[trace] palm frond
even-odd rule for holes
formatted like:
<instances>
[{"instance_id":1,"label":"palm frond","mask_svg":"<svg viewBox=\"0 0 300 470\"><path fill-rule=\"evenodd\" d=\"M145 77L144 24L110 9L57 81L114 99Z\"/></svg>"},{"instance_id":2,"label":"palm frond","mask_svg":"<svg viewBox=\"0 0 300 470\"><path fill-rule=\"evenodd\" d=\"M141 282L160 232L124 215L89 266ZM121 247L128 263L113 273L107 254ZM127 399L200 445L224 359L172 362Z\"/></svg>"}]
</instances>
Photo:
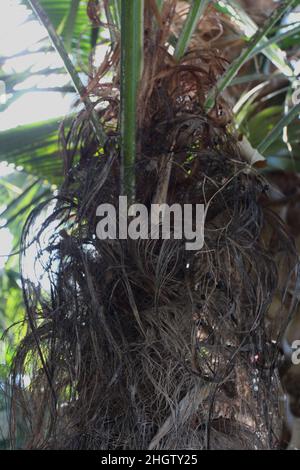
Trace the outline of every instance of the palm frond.
<instances>
[{"instance_id":1,"label":"palm frond","mask_svg":"<svg viewBox=\"0 0 300 470\"><path fill-rule=\"evenodd\" d=\"M47 180L54 184L61 181L63 173L62 162L59 151L58 140L58 128L62 118L58 118L47 122L33 124L24 126L20 126L0 133L1 151L0 159L9 163L13 163L14 165L23 167L27 173Z\"/></svg>"}]
</instances>

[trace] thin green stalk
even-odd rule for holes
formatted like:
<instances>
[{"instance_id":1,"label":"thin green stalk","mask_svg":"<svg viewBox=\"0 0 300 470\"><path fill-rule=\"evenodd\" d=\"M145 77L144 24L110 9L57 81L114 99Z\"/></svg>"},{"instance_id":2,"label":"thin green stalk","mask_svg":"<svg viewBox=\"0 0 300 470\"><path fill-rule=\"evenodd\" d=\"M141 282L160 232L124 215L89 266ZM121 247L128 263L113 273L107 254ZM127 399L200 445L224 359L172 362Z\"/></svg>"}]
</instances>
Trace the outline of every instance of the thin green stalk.
<instances>
[{"instance_id":1,"label":"thin green stalk","mask_svg":"<svg viewBox=\"0 0 300 470\"><path fill-rule=\"evenodd\" d=\"M270 18L267 22L264 27L257 31L257 32L250 41L247 47L237 59L233 61L229 67L210 92L209 93L205 105L206 110L209 111L214 107L216 96L224 91L231 83L242 67L247 61L260 42L265 39L267 35L274 26L287 11L294 5L297 0L287 0L274 11Z\"/></svg>"},{"instance_id":2,"label":"thin green stalk","mask_svg":"<svg viewBox=\"0 0 300 470\"><path fill-rule=\"evenodd\" d=\"M109 31L111 40L112 49L114 49L114 46L116 42L116 36L115 23L113 15L111 10L111 6L109 0L105 0L107 1L104 1L104 6L106 19L108 26Z\"/></svg>"},{"instance_id":3,"label":"thin green stalk","mask_svg":"<svg viewBox=\"0 0 300 470\"><path fill-rule=\"evenodd\" d=\"M121 7L121 131L122 185L121 192L127 195L131 200L134 199L135 189L135 170L136 148L137 102L139 81L141 76L143 64L143 40L144 26L143 22L144 12L144 0L122 0Z\"/></svg>"},{"instance_id":4,"label":"thin green stalk","mask_svg":"<svg viewBox=\"0 0 300 470\"><path fill-rule=\"evenodd\" d=\"M254 81L266 81L270 79L270 75L261 73L252 73L254 74L249 74L236 77L231 83L230 86L238 85L243 84L247 84ZM275 76L278 76L280 77L283 76L279 74Z\"/></svg>"},{"instance_id":5,"label":"thin green stalk","mask_svg":"<svg viewBox=\"0 0 300 470\"><path fill-rule=\"evenodd\" d=\"M258 44L256 49L259 47L264 55L285 75L289 77L293 76L293 68L287 59L284 51L280 49L275 40L269 42L265 36L259 44ZM227 0L227 7L228 13L239 25L241 29L247 38L251 39L259 29L257 25L241 6L239 3L234 0ZM249 60L258 53L255 50L248 59ZM269 33L274 33L274 30L278 30L278 26L275 28L271 28Z\"/></svg>"},{"instance_id":6,"label":"thin green stalk","mask_svg":"<svg viewBox=\"0 0 300 470\"><path fill-rule=\"evenodd\" d=\"M106 140L106 135L99 121L98 117L90 100L86 94L86 90L76 70L67 53L62 41L56 32L54 27L49 19L49 18L41 6L38 0L29 0L33 10L46 29L54 47L60 56L77 92L80 96L87 110L96 135L100 145L104 144Z\"/></svg>"},{"instance_id":7,"label":"thin green stalk","mask_svg":"<svg viewBox=\"0 0 300 470\"><path fill-rule=\"evenodd\" d=\"M120 30L121 26L121 0L109 0L110 6L111 6L113 15L114 21L115 26Z\"/></svg>"},{"instance_id":8,"label":"thin green stalk","mask_svg":"<svg viewBox=\"0 0 300 470\"><path fill-rule=\"evenodd\" d=\"M115 12L116 24L119 29L121 29L121 0L112 0L114 12Z\"/></svg>"},{"instance_id":9,"label":"thin green stalk","mask_svg":"<svg viewBox=\"0 0 300 470\"><path fill-rule=\"evenodd\" d=\"M299 117L300 111L300 104L298 104L291 109L289 113L284 116L274 127L272 130L259 145L257 148L258 151L263 154L278 137L282 135L284 128L286 128L292 121L298 117Z\"/></svg>"},{"instance_id":10,"label":"thin green stalk","mask_svg":"<svg viewBox=\"0 0 300 470\"><path fill-rule=\"evenodd\" d=\"M72 0L69 12L63 32L65 41L65 47L67 51L70 51L71 49L73 34L77 14L80 2L80 0Z\"/></svg>"},{"instance_id":11,"label":"thin green stalk","mask_svg":"<svg viewBox=\"0 0 300 470\"><path fill-rule=\"evenodd\" d=\"M267 47L273 44L277 43L295 35L296 34L300 33L300 25L292 29L288 30L284 32L281 32L273 37L262 44L257 46L252 55L251 58L259 53L264 51Z\"/></svg>"},{"instance_id":12,"label":"thin green stalk","mask_svg":"<svg viewBox=\"0 0 300 470\"><path fill-rule=\"evenodd\" d=\"M181 33L176 45L174 56L177 61L181 59L185 53L188 47L191 38L209 2L208 0L194 0L189 12Z\"/></svg>"}]
</instances>

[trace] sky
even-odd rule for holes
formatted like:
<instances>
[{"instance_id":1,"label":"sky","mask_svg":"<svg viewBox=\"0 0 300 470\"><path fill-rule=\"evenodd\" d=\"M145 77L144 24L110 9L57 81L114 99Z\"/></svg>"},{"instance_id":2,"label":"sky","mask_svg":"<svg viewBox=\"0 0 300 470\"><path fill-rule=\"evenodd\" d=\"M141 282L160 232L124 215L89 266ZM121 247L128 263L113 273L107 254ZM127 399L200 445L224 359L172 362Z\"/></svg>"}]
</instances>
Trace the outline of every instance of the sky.
<instances>
[{"instance_id":1,"label":"sky","mask_svg":"<svg viewBox=\"0 0 300 470\"><path fill-rule=\"evenodd\" d=\"M53 86L64 85L68 83L68 76L60 77L58 84L58 76L54 74L48 78L42 75L35 75L35 73L43 69L45 65L55 68L63 64L55 51L46 53L33 53L37 47L37 42L48 36L44 28L37 20L25 21L28 19L30 12L27 7L19 3L19 0L1 0L0 7L0 54L1 64L5 57L15 55L27 49L32 53L23 57L16 57L6 61L1 68L5 74L20 73L30 67L31 76L24 81L19 83L15 86L15 90L21 90L28 86L37 86L43 88ZM12 104L7 110L0 112L0 131L15 127L18 125L44 120L66 115L70 110L74 97L54 92L31 92L23 95Z\"/></svg>"},{"instance_id":2,"label":"sky","mask_svg":"<svg viewBox=\"0 0 300 470\"><path fill-rule=\"evenodd\" d=\"M45 88L63 86L69 83L69 76L55 73L46 76L40 73L45 67L56 69L64 66L55 49L45 52L37 52L40 46L38 42L46 39L48 35L44 27L34 18L30 9L18 0L0 0L0 69L2 74L12 75L21 73L26 71L26 78L19 81L14 87L15 91L25 90L29 87ZM50 119L64 117L70 112L75 99L73 94L68 93L64 95L58 92L34 91L36 92L25 92L8 107L4 111L0 109L0 132L19 126ZM12 248L12 237L9 229L3 227L0 231L0 271L3 267L7 259L4 255L9 253ZM0 166L0 180L15 170L11 165L9 166L2 162ZM0 106L9 98L5 93L5 80L0 83ZM106 46L99 46L96 50L97 61L101 62L107 50ZM4 223L1 214L5 207L0 208L0 228ZM28 53L21 55L23 51L28 51Z\"/></svg>"},{"instance_id":3,"label":"sky","mask_svg":"<svg viewBox=\"0 0 300 470\"><path fill-rule=\"evenodd\" d=\"M65 85L68 81L67 75L63 77L52 74L49 78L35 73L43 69L46 65L54 68L62 66L61 60L55 51L46 53L33 53L37 48L37 42L48 36L45 30L36 20L27 21L31 11L17 0L1 0L0 5L0 65L2 73L11 74L23 72L30 67L30 76L16 85L14 90L20 90L30 86L47 87ZM75 97L67 96L54 92L34 92L24 94L4 111L0 111L0 132L21 125L67 115ZM8 228L0 228L0 271L4 267L7 257L12 248L13 237ZM0 180L14 171L13 167L0 162ZM16 55L26 49L32 54L5 60L5 57ZM0 82L0 101L4 101L3 92L6 86ZM0 216L0 226L5 222ZM0 206L0 214L6 208Z\"/></svg>"}]
</instances>

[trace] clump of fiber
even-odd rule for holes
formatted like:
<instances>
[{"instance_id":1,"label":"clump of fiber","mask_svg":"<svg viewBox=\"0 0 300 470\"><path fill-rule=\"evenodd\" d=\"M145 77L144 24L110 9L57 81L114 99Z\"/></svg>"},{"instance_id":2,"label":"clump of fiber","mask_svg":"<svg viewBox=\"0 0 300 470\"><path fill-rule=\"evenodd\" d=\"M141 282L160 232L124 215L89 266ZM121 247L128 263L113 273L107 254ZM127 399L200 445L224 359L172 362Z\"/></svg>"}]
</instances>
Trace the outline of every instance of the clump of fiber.
<instances>
[{"instance_id":1,"label":"clump of fiber","mask_svg":"<svg viewBox=\"0 0 300 470\"><path fill-rule=\"evenodd\" d=\"M38 208L29 218L23 234L23 267L29 244L35 242L48 284L33 282L22 273L28 331L18 348L13 364L13 403L12 430L15 416L21 412L28 427L26 448L81 449L264 449L276 447L279 438L278 403L279 381L276 370L278 346L268 335L266 315L275 295L283 296L295 264L293 246L277 219L265 207L265 180L244 159L235 138L228 130L223 118L231 113L219 99L213 112L208 116L204 109L205 96L225 68L225 61L217 50L193 50L176 64L164 45L171 22L165 21L165 27L147 35L144 75L140 91L139 142L136 166L136 201L149 207L153 201L184 204L204 204L206 208L204 247L198 251L186 251L184 240L99 240L96 236L96 207L103 202L118 205L120 181L120 160L118 138L118 73L110 85L97 85L90 91L103 102L99 116L110 133L106 147L99 152L84 112L78 116L64 141L69 144L64 148L65 181L58 194L53 211L32 236L32 230L42 208ZM277 266L280 259L285 261L287 279L279 278ZM118 56L106 61L113 70L118 70ZM23 376L30 376L30 385L26 388L20 384ZM78 162L73 157L75 140L81 156ZM46 246L42 238L51 230ZM171 8L165 15L176 14Z\"/></svg>"}]
</instances>

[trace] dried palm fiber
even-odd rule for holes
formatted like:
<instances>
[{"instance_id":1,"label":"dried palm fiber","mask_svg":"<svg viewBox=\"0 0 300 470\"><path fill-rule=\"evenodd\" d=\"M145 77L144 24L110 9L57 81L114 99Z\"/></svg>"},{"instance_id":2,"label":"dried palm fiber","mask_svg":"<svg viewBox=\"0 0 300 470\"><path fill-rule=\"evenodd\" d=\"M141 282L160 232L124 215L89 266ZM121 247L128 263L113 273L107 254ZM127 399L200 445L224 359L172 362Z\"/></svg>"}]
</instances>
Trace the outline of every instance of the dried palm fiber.
<instances>
[{"instance_id":1,"label":"dried palm fiber","mask_svg":"<svg viewBox=\"0 0 300 470\"><path fill-rule=\"evenodd\" d=\"M283 402L285 408L283 412L286 418L282 430L280 445L283 448L287 448L291 449L300 448L300 436L299 432L300 412L300 365L292 362L292 348L293 342L300 340L300 314L299 305L295 309L292 316L288 316L288 308L291 301L293 292L287 291L284 305L280 305L279 298L275 296L268 311L267 317L270 329L270 334L275 338L284 321L289 321L282 340L283 356L279 365L279 373L285 398ZM299 236L300 232L298 219L299 209L299 192L300 188L299 179L299 174L286 171L274 170L268 173L268 181L271 185L270 197L268 203L269 207L279 215L285 221L288 232L292 234L295 240L297 252L299 253Z\"/></svg>"},{"instance_id":2,"label":"dried palm fiber","mask_svg":"<svg viewBox=\"0 0 300 470\"><path fill-rule=\"evenodd\" d=\"M16 414L21 412L28 425L27 448L96 449L189 449L272 448L277 445L280 427L279 411L279 381L277 372L278 342L272 342L266 326L266 314L276 293L281 300L294 281L297 266L293 243L280 222L265 205L265 179L243 159L235 137L227 130L224 116L230 116L225 102L218 101L213 113L206 115L203 108L206 93L224 70L225 62L218 51L199 49L187 54L180 63L175 63L165 44L175 12L175 1L165 2L163 28L152 31L148 13L146 17L145 66L139 97L139 143L136 166L136 200L149 208L153 200L206 205L205 246L198 252L186 251L184 240L98 240L95 235L97 205L109 202L118 207L120 168L117 124L119 114L118 73L111 84L99 84L96 80L89 89L102 103L99 114L108 131L109 138L105 148L98 150L84 111L79 115L62 141L66 178L57 196L53 211L41 225L40 216L44 206L36 209L29 218L23 232L23 286L28 330L16 353L12 371L13 393L12 433ZM27 253L33 243L36 247L47 281L34 282L26 274ZM107 67L118 68L118 57L116 53L106 59ZM284 261L285 275L278 276L280 261ZM24 376L30 376L30 385L26 388L21 381ZM79 162L74 156L74 142L80 151ZM295 308L294 295L288 313Z\"/></svg>"}]
</instances>

